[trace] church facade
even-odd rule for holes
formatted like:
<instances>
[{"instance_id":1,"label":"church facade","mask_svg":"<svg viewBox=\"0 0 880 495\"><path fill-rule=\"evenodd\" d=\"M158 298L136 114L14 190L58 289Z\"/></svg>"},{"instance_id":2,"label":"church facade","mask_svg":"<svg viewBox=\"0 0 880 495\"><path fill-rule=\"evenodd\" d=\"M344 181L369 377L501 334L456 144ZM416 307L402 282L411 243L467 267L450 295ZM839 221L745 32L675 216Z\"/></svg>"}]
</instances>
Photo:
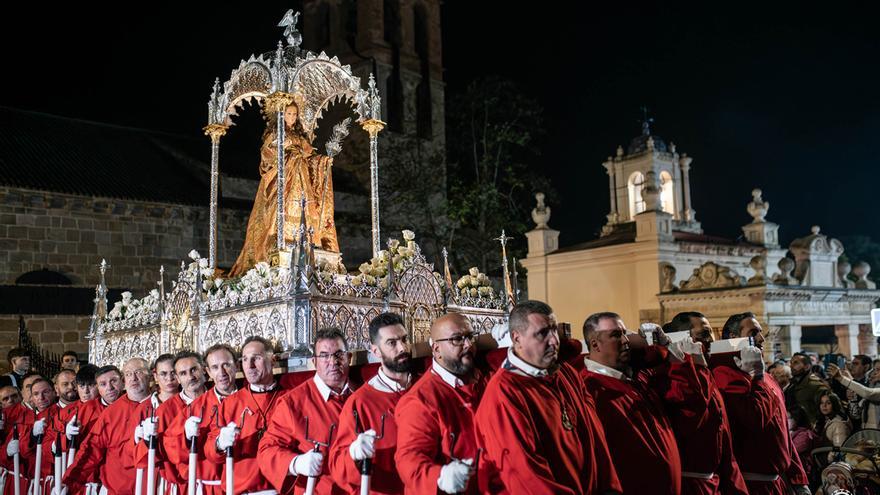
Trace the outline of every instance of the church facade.
<instances>
[{"instance_id":1,"label":"church facade","mask_svg":"<svg viewBox=\"0 0 880 495\"><path fill-rule=\"evenodd\" d=\"M811 233L784 247L779 244L778 225L766 219L770 204L756 188L745 208L753 220L743 226L740 241L705 234L691 202L689 174L692 158L651 133L646 122L641 134L603 163L609 178L609 215L599 238L582 244L560 248L558 242L559 232L549 227L550 208L543 204L543 194L532 214L537 228L527 233L530 254L521 263L527 268L529 297L548 301L561 321L570 322L577 331L588 314L600 311L616 311L632 329L640 322L667 322L680 311L698 311L704 313L718 333L729 315L749 311L755 313L769 336L764 352L782 352L785 356L800 350L824 353L834 350L848 355L877 353L877 338L871 332L870 312L880 298L875 282L866 279L871 267L862 262L853 267L839 259L845 249L839 241L828 237L815 225Z\"/></svg>"}]
</instances>

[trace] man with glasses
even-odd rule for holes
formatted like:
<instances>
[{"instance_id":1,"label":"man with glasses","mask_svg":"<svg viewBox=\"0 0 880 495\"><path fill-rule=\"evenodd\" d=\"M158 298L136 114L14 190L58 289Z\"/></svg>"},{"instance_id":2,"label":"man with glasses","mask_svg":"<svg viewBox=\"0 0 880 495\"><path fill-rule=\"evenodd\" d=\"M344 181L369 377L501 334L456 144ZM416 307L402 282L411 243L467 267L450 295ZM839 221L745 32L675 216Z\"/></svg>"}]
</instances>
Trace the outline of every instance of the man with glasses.
<instances>
[{"instance_id":1,"label":"man with glasses","mask_svg":"<svg viewBox=\"0 0 880 495\"><path fill-rule=\"evenodd\" d=\"M519 494L563 494L568 495L621 493L622 489L609 453L603 428L597 416L595 403L577 372L570 364L558 362L559 339L556 318L549 306L541 301L525 301L517 304L508 316L511 342L507 359L489 381L476 416L478 442L483 449L483 461L497 473L507 492Z\"/></svg>"},{"instance_id":2,"label":"man with glasses","mask_svg":"<svg viewBox=\"0 0 880 495\"><path fill-rule=\"evenodd\" d=\"M133 465L132 436L139 421L136 411L140 404L149 398L150 371L148 362L141 358L131 358L124 365L122 371L125 387L125 394L115 400L107 407L94 424L91 431L82 443L73 462L63 476L63 483L71 494L81 493L86 484L92 482L97 475L108 493L123 494L134 494L136 473ZM97 377L99 391L104 390L101 396L113 397L113 392L119 385L113 382L115 367L100 368Z\"/></svg>"},{"instance_id":3,"label":"man with glasses","mask_svg":"<svg viewBox=\"0 0 880 495\"><path fill-rule=\"evenodd\" d=\"M200 395L191 403L180 411L168 429L163 442L169 461L176 465L181 478L188 476L189 452L191 442L195 439L198 463L196 471L197 490L201 493L215 495L224 494L221 482L222 468L204 456L204 446L208 445L207 438L212 424L216 424L218 411L222 401L236 391L235 375L237 371L235 350L225 344L215 344L206 350L204 357L207 373L214 385L211 389ZM182 384L188 382L185 370L179 378Z\"/></svg>"},{"instance_id":4,"label":"man with glasses","mask_svg":"<svg viewBox=\"0 0 880 495\"><path fill-rule=\"evenodd\" d=\"M474 494L480 493L476 478L477 444L474 416L487 381L484 375L475 368L476 334L467 318L459 313L450 313L434 320L431 329L432 368L401 400L395 411L395 418L398 424L396 463L407 493L420 494L451 493Z\"/></svg>"},{"instance_id":5,"label":"man with glasses","mask_svg":"<svg viewBox=\"0 0 880 495\"><path fill-rule=\"evenodd\" d=\"M352 391L349 385L349 366L351 354L348 350L343 333L338 328L327 328L316 331L313 362L316 370L313 379L300 384L282 399L279 410L274 414L264 437L260 443L258 458L263 475L270 480L278 493L288 493L292 486L296 494L303 493L309 477L318 477L314 493L318 495L341 494L345 492L333 482L325 457L327 446L322 446L316 451L314 441L325 443L335 436L341 410Z\"/></svg>"},{"instance_id":6,"label":"man with glasses","mask_svg":"<svg viewBox=\"0 0 880 495\"><path fill-rule=\"evenodd\" d=\"M345 489L347 493L356 493L361 484L360 467L366 458L372 463L370 493L379 495L404 493L404 488L398 473L394 457L397 444L397 429L394 413L395 407L414 381L411 371L411 353L406 328L400 315L392 313L382 313L370 321L369 328L372 355L382 361L378 373L366 384L353 393L340 412L338 435L331 448L329 457L330 471L336 483ZM355 411L358 417L355 423Z\"/></svg>"},{"instance_id":7,"label":"man with glasses","mask_svg":"<svg viewBox=\"0 0 880 495\"><path fill-rule=\"evenodd\" d=\"M227 448L231 451L234 461L234 490L237 495L261 492L274 493L271 484L261 473L257 458L259 443L263 437L282 397L288 392L273 376L274 353L272 344L260 336L252 336L245 339L241 355L242 370L248 385L232 394L221 403L217 420L213 423L204 448L206 457L218 465L225 465ZM224 468L222 478L224 487L227 474Z\"/></svg>"}]
</instances>

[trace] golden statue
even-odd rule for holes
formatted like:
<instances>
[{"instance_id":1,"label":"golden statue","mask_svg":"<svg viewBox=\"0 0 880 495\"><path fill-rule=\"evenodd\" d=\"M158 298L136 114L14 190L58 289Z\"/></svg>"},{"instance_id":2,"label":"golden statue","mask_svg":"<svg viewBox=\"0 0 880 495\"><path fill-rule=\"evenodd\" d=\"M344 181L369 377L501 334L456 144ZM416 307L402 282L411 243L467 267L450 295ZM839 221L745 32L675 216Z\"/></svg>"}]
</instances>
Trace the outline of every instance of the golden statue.
<instances>
[{"instance_id":1,"label":"golden statue","mask_svg":"<svg viewBox=\"0 0 880 495\"><path fill-rule=\"evenodd\" d=\"M314 229L313 242L317 248L333 252L339 251L334 218L334 204L331 168L332 158L317 153L307 138L300 121L297 102L301 102L301 95L295 94L293 104L287 106L283 114L285 128L284 137L285 182L284 186L285 212L283 229L285 245L294 244L296 240L294 233L300 224L300 198L306 196L306 226ZM270 254L277 249L277 135L276 113L267 111L269 117L261 148L260 181L248 223L245 240L241 253L230 271L230 276L241 276L261 261L269 261Z\"/></svg>"}]
</instances>

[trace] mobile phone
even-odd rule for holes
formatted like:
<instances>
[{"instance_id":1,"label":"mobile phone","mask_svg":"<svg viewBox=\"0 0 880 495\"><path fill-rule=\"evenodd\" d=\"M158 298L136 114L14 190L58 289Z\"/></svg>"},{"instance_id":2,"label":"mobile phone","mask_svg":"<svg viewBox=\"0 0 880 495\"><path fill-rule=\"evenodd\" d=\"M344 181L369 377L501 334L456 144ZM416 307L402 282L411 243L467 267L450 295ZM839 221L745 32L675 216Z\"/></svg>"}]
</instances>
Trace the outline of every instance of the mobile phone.
<instances>
[{"instance_id":1,"label":"mobile phone","mask_svg":"<svg viewBox=\"0 0 880 495\"><path fill-rule=\"evenodd\" d=\"M828 353L823 356L823 369L827 370L830 363L832 362L833 354Z\"/></svg>"},{"instance_id":2,"label":"mobile phone","mask_svg":"<svg viewBox=\"0 0 880 495\"><path fill-rule=\"evenodd\" d=\"M838 356L837 359L837 366L841 369L845 369L846 364L846 360L845 356Z\"/></svg>"}]
</instances>

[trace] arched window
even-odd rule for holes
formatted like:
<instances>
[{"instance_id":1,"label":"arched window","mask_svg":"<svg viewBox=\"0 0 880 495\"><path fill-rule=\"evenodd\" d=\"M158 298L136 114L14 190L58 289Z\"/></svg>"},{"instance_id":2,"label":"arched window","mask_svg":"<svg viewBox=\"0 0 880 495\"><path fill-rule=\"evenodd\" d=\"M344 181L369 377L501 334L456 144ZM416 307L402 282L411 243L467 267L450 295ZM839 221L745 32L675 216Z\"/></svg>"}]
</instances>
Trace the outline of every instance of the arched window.
<instances>
[{"instance_id":1,"label":"arched window","mask_svg":"<svg viewBox=\"0 0 880 495\"><path fill-rule=\"evenodd\" d=\"M71 285L71 280L65 275L61 273L43 268L44 269L31 271L20 275L15 281L15 285Z\"/></svg>"},{"instance_id":2,"label":"arched window","mask_svg":"<svg viewBox=\"0 0 880 495\"><path fill-rule=\"evenodd\" d=\"M628 190L630 220L634 220L634 216L644 211L646 207L642 195L642 189L645 183L645 176L640 172L634 172L629 177L627 186Z\"/></svg>"},{"instance_id":3,"label":"arched window","mask_svg":"<svg viewBox=\"0 0 880 495\"><path fill-rule=\"evenodd\" d=\"M660 174L661 190L660 198L663 211L670 214L675 215L674 192L674 185L672 176L666 171L662 171Z\"/></svg>"}]
</instances>

